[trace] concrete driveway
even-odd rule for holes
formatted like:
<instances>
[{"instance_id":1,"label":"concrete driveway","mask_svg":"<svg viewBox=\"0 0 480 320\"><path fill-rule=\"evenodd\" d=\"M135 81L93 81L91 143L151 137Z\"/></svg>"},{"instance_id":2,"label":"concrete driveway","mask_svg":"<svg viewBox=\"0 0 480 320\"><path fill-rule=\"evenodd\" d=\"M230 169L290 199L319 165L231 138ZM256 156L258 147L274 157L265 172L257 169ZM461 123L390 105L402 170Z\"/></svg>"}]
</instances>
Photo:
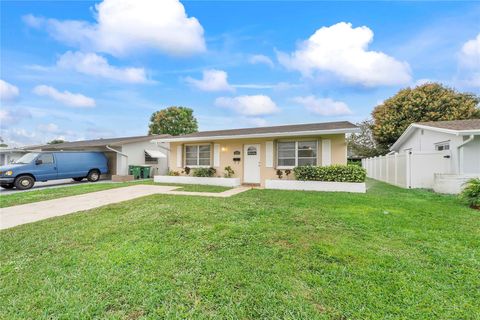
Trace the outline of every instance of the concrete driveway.
<instances>
[{"instance_id":1,"label":"concrete driveway","mask_svg":"<svg viewBox=\"0 0 480 320\"><path fill-rule=\"evenodd\" d=\"M96 182L89 182L85 179L80 182L73 181L72 179L60 179L58 180L52 180L45 182L36 182L33 188L28 190L6 189L0 188L0 196L3 195L12 194L22 192L26 192L33 191L41 189L45 189L63 187L89 183L110 183L113 181L107 179Z\"/></svg>"}]
</instances>

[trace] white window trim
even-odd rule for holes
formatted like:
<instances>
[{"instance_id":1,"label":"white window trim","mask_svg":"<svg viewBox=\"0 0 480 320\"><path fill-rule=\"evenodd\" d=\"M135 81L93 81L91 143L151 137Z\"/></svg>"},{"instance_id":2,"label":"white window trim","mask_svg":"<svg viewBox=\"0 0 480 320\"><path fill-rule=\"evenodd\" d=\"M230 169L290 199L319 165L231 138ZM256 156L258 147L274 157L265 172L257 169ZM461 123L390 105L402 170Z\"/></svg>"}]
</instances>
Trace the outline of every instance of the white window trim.
<instances>
[{"instance_id":1,"label":"white window trim","mask_svg":"<svg viewBox=\"0 0 480 320\"><path fill-rule=\"evenodd\" d=\"M284 140L282 141L278 141L277 143L276 158L276 169L284 169L284 170L288 169L292 169L298 166L298 158L299 160L298 153L298 143L301 142L314 142L316 143L316 147L315 166L318 165L318 140L302 140L288 141ZM293 166L282 166L278 165L279 159L279 149L278 144L284 142L294 142L295 144L295 165ZM304 157L306 159L311 159L311 157L306 158Z\"/></svg>"},{"instance_id":2,"label":"white window trim","mask_svg":"<svg viewBox=\"0 0 480 320\"><path fill-rule=\"evenodd\" d=\"M198 144L186 144L184 148L184 165L185 167L194 168L208 168L212 167L212 145L209 143L202 143ZM208 165L198 165L200 164L194 165L187 165L187 155L186 148L190 146L197 146L197 162L198 164L200 159L199 155L200 151L200 146L208 146L210 147L210 151L209 160L210 164Z\"/></svg>"}]
</instances>

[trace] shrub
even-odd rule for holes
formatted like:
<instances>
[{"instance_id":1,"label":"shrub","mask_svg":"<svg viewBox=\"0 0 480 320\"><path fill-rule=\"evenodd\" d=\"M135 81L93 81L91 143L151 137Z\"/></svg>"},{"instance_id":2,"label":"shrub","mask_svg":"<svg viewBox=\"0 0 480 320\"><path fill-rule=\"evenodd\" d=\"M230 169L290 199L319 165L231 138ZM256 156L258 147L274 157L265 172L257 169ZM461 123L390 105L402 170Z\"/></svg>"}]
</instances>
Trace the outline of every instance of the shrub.
<instances>
[{"instance_id":1,"label":"shrub","mask_svg":"<svg viewBox=\"0 0 480 320\"><path fill-rule=\"evenodd\" d=\"M365 169L355 165L332 165L330 166L302 166L294 168L294 173L297 180L310 181L321 181L344 182L364 182L366 178L366 173Z\"/></svg>"},{"instance_id":2,"label":"shrub","mask_svg":"<svg viewBox=\"0 0 480 320\"><path fill-rule=\"evenodd\" d=\"M480 209L480 178L474 178L469 180L465 183L465 187L462 191L460 195L460 198L466 201L472 209L473 208Z\"/></svg>"},{"instance_id":3,"label":"shrub","mask_svg":"<svg viewBox=\"0 0 480 320\"><path fill-rule=\"evenodd\" d=\"M282 170L278 169L277 171L276 169L276 174L279 179L282 179L283 175L283 174Z\"/></svg>"},{"instance_id":4,"label":"shrub","mask_svg":"<svg viewBox=\"0 0 480 320\"><path fill-rule=\"evenodd\" d=\"M169 176L178 176L181 174L177 171L173 171L171 169L168 173Z\"/></svg>"},{"instance_id":5,"label":"shrub","mask_svg":"<svg viewBox=\"0 0 480 320\"><path fill-rule=\"evenodd\" d=\"M212 167L208 168L199 168L193 169L193 174L191 174L195 177L213 177L216 173L216 169L215 169Z\"/></svg>"},{"instance_id":6,"label":"shrub","mask_svg":"<svg viewBox=\"0 0 480 320\"><path fill-rule=\"evenodd\" d=\"M224 168L225 172L224 173L224 177L227 178L231 178L235 173L233 169L232 170L231 166L228 166Z\"/></svg>"}]
</instances>

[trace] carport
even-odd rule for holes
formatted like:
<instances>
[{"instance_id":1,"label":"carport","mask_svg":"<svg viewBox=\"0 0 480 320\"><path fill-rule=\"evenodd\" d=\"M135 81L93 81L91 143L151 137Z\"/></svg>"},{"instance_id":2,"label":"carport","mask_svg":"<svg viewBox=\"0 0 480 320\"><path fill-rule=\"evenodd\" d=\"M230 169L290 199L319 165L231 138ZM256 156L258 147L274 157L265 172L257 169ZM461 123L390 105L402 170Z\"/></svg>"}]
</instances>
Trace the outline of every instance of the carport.
<instances>
[{"instance_id":1,"label":"carport","mask_svg":"<svg viewBox=\"0 0 480 320\"><path fill-rule=\"evenodd\" d=\"M128 165L148 165L152 167L153 174L166 174L168 171L168 161L167 156L169 148L169 144L152 142L153 139L163 138L169 135L152 135L150 136L141 136L88 140L62 143L58 144L46 145L39 147L43 151L99 151L104 153L108 159L109 174L108 179L112 176L122 177L128 175Z\"/></svg>"}]
</instances>

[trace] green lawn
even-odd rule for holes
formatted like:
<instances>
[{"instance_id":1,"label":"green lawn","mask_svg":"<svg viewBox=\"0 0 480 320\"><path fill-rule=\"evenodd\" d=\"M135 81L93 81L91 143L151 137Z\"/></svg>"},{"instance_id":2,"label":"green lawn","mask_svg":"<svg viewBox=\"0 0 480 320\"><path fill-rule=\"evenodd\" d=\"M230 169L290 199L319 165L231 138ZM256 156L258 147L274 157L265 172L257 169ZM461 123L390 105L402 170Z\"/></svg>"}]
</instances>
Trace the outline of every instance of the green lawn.
<instances>
[{"instance_id":1,"label":"green lawn","mask_svg":"<svg viewBox=\"0 0 480 320\"><path fill-rule=\"evenodd\" d=\"M165 195L155 195L97 209L21 226L0 232L0 319L69 319L73 318L148 319L168 318L263 319L478 319L480 312L480 212L466 207L454 197L438 195L427 191L404 190L371 180L368 194L298 192L270 190L252 190L230 198L213 198Z\"/></svg>"},{"instance_id":2,"label":"green lawn","mask_svg":"<svg viewBox=\"0 0 480 320\"><path fill-rule=\"evenodd\" d=\"M179 186L178 191L212 192L221 192L230 189L230 188L216 186L194 185L164 184L154 183L153 180L142 180L138 181L119 183L84 183L72 186L34 190L26 192L21 192L0 196L0 208L52 199L69 196L77 195L97 191L129 186L136 184L151 184L160 185Z\"/></svg>"}]
</instances>

